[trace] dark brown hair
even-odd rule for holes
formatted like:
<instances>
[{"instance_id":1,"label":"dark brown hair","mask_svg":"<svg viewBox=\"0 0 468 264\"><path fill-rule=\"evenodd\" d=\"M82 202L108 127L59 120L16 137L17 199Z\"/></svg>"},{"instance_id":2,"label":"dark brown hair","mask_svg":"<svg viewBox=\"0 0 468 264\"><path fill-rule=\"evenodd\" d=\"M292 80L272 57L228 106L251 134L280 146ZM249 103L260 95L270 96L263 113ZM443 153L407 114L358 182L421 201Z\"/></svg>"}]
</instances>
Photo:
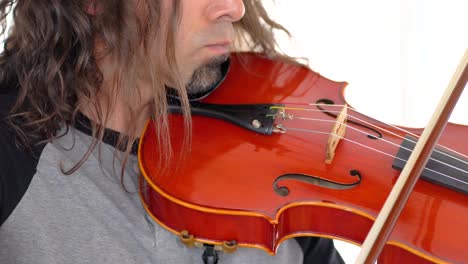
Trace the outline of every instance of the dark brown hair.
<instances>
[{"instance_id":1,"label":"dark brown hair","mask_svg":"<svg viewBox=\"0 0 468 264\"><path fill-rule=\"evenodd\" d=\"M4 51L0 56L0 83L17 83L18 98L6 121L16 132L20 143L23 147L30 148L33 142L54 140L61 125L73 125L76 115L83 103L95 105L98 124L105 124L107 119L95 98L107 97L109 105L112 101L112 94L104 94L102 87L103 83L103 75L97 65L98 60L110 54L115 61L113 92L129 94L135 93L134 87L138 74L136 65L144 58L153 58L144 62L148 64L147 70L151 72L154 96L151 110L153 118L158 120L157 128L162 152L167 154L162 164L171 157L171 147L168 140L169 132L168 128L166 91L162 79L175 80L175 87L180 97L184 111L186 132L190 131L190 122L187 96L175 63L174 34L178 25L181 1L174 0L170 21L161 21L159 0L138 0L138 7L147 12L148 16L137 16L134 1L122 0L78 0L68 1L46 0L0 0L0 20L2 24L2 32L7 35ZM279 55L273 32L277 29L287 32L282 26L270 19L260 0L245 0L246 14L240 21L235 24L238 35L238 44L251 50L266 53L272 56ZM67 172L71 173L78 169L103 136L104 128L93 124L93 133L95 140L83 160ZM128 153L135 137L121 137L120 143ZM12 15L13 23L10 32L5 32L8 13ZM139 114L129 106L128 110L135 115ZM190 136L187 132L187 143Z\"/></svg>"}]
</instances>

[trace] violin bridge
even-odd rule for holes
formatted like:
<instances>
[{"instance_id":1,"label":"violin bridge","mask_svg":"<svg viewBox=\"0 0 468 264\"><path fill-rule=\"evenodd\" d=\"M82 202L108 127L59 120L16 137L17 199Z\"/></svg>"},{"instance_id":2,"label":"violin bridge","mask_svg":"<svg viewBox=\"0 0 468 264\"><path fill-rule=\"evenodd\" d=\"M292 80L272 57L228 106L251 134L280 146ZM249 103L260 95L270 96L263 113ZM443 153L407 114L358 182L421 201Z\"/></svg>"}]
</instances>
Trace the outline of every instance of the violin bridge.
<instances>
[{"instance_id":1,"label":"violin bridge","mask_svg":"<svg viewBox=\"0 0 468 264\"><path fill-rule=\"evenodd\" d=\"M338 144L341 139L344 138L346 128L347 114L347 105L344 105L344 106L338 115L335 122L330 135L328 139L326 150L326 156L325 163L327 164L331 164L335 155L335 151Z\"/></svg>"}]
</instances>

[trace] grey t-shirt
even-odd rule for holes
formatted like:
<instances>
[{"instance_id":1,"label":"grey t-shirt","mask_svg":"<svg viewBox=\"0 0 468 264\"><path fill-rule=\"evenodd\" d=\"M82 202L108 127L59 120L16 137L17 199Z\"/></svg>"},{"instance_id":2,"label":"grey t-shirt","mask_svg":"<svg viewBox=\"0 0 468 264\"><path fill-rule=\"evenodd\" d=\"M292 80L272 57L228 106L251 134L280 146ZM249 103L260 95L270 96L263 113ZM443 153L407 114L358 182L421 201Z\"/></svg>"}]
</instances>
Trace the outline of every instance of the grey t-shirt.
<instances>
[{"instance_id":1,"label":"grey t-shirt","mask_svg":"<svg viewBox=\"0 0 468 264\"><path fill-rule=\"evenodd\" d=\"M0 263L35 263L40 264L69 263L202 263L203 248L188 248L179 241L178 237L160 226L147 215L141 204L138 192L137 156L131 155L125 170L124 183L127 191L123 190L120 178L120 161L121 153L109 144L101 144L101 148L96 148L82 166L73 175L64 175L60 168L68 169L83 157L91 141L91 136L72 127L64 136L47 145L39 152L35 172L28 187L18 204L0 228ZM303 251L296 240L290 239L281 244L276 255L272 256L262 250L250 248L240 248L233 254L220 253L220 263L303 263ZM9 177L8 172L4 171L3 177ZM4 190L11 187L3 186Z\"/></svg>"}]
</instances>

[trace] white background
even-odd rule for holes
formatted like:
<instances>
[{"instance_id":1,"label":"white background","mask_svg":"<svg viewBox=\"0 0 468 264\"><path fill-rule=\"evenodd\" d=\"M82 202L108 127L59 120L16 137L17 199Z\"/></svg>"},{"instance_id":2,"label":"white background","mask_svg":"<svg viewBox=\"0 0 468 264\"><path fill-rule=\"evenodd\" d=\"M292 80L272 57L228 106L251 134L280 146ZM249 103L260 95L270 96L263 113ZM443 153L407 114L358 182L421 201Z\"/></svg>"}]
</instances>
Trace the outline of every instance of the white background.
<instances>
[{"instance_id":1,"label":"white background","mask_svg":"<svg viewBox=\"0 0 468 264\"><path fill-rule=\"evenodd\" d=\"M293 36L291 40L279 34L281 49L290 55L309 58L309 65L312 69L333 80L349 82L348 86L345 90L345 96L348 103L361 112L385 122L413 127L424 127L429 120L456 67L468 46L468 0L379 0L276 0L274 5L271 0L263 0L273 18L288 28ZM468 124L468 91L465 91L450 119L451 122ZM337 247L347 263L353 263L359 252L359 247L339 241Z\"/></svg>"},{"instance_id":2,"label":"white background","mask_svg":"<svg viewBox=\"0 0 468 264\"><path fill-rule=\"evenodd\" d=\"M425 126L437 104L464 52L468 47L468 0L382 0L378 1L366 0L276 0L275 6L271 0L264 0L272 16L288 28L294 36L291 40L280 34L280 46L287 53L296 56L308 58L312 69L331 79L350 83L345 91L347 102L362 112L387 122L419 127ZM468 92L465 92L455 111L452 121L468 124Z\"/></svg>"}]
</instances>

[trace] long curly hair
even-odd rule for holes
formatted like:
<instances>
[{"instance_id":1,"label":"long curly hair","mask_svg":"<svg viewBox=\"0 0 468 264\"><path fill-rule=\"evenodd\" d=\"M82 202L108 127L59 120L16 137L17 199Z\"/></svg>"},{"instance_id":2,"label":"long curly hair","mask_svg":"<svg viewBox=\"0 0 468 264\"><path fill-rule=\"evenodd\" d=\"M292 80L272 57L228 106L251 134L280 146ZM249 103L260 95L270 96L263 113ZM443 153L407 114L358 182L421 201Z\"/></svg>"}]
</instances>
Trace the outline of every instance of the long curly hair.
<instances>
[{"instance_id":1,"label":"long curly hair","mask_svg":"<svg viewBox=\"0 0 468 264\"><path fill-rule=\"evenodd\" d=\"M72 126L83 102L94 105L98 119L92 128L94 140L84 158L67 172L72 173L77 170L103 137L104 127L95 124L106 124L107 117L95 98L107 96L108 102L112 102L112 93L105 93L102 88L103 82L103 74L97 66L99 60L110 54L116 62L113 91L126 94L135 93L134 86L138 78L137 65L145 57L146 69L151 72L153 92L152 115L158 121L157 132L161 152L165 153L162 165L171 157L167 111L166 88L161 80L166 77L176 81L175 88L179 94L185 118L186 132L191 129L186 88L182 84L175 61L174 34L177 29L182 4L180 0L174 0L170 21L161 21L161 1L149 0L138 0L138 6L147 12L149 16L139 17L135 9L135 1L121 0L75 0L71 1L53 0L0 0L0 15L1 31L6 37L3 52L0 56L0 83L14 84L18 94L16 103L5 120L16 132L21 146L28 148L38 142L48 142L57 137L57 133L63 125ZM246 13L244 17L235 24L238 45L274 56L283 56L278 53L273 31L282 30L289 34L285 28L270 19L260 0L245 0ZM121 138L118 143L128 154L136 138L128 135ZM12 28L6 32L9 13L12 18ZM129 106L128 111L136 116L138 112ZM101 42L103 48L97 49L96 38ZM189 132L185 142L190 141Z\"/></svg>"}]
</instances>

